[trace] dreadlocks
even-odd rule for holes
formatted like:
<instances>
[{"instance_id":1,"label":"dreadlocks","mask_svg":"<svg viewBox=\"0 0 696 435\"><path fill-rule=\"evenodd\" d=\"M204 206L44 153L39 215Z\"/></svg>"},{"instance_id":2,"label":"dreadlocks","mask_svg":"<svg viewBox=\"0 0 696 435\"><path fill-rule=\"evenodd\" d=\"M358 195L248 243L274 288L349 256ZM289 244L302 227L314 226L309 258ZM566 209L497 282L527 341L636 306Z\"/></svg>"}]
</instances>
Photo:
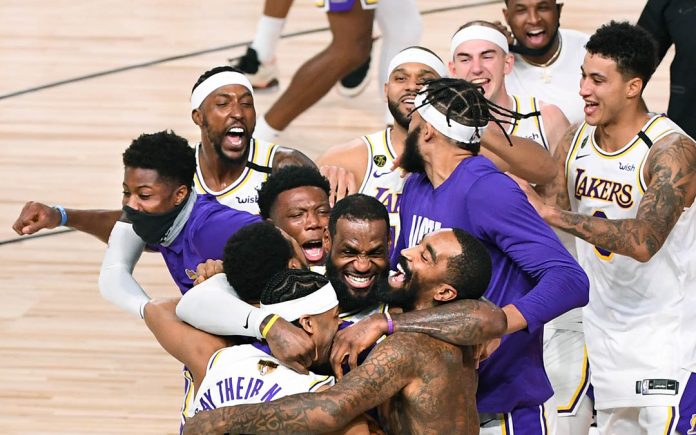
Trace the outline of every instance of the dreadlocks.
<instances>
[{"instance_id":1,"label":"dreadlocks","mask_svg":"<svg viewBox=\"0 0 696 435\"><path fill-rule=\"evenodd\" d=\"M496 104L484 97L482 88L462 79L443 78L428 81L419 94L425 94L425 100L413 109L411 113L426 105L431 105L446 117L447 125L451 127L451 121L470 127L475 127L477 132L476 137L480 139L479 129L485 128L490 121L494 122L503 132L511 147L512 143L503 124L514 124L519 120L539 115L539 112L534 112L522 114ZM463 143L457 140L461 147L478 154L480 147L480 141L469 143ZM512 121L506 119L511 117Z\"/></svg>"}]
</instances>

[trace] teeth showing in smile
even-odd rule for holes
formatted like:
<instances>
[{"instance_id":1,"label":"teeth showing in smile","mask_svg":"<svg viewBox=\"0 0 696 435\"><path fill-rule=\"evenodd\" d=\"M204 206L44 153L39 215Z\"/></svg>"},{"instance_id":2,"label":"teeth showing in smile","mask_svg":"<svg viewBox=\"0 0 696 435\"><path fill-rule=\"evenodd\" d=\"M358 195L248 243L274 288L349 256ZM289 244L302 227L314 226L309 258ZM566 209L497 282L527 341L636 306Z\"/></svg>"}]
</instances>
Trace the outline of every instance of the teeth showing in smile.
<instances>
[{"instance_id":1,"label":"teeth showing in smile","mask_svg":"<svg viewBox=\"0 0 696 435\"><path fill-rule=\"evenodd\" d=\"M485 78L476 78L478 79L473 79L471 82L472 84L477 85L483 84L488 82L489 80Z\"/></svg>"},{"instance_id":2,"label":"teeth showing in smile","mask_svg":"<svg viewBox=\"0 0 696 435\"><path fill-rule=\"evenodd\" d=\"M374 276L372 275L366 277L362 276L358 276L346 273L344 275L349 285L358 288L366 288L370 285L372 281Z\"/></svg>"},{"instance_id":3,"label":"teeth showing in smile","mask_svg":"<svg viewBox=\"0 0 696 435\"><path fill-rule=\"evenodd\" d=\"M228 133L241 135L245 132L244 131L242 128L238 127L233 127L228 130Z\"/></svg>"},{"instance_id":4,"label":"teeth showing in smile","mask_svg":"<svg viewBox=\"0 0 696 435\"><path fill-rule=\"evenodd\" d=\"M542 34L544 31L540 29L541 30L533 30L528 32L528 35L532 36L536 36Z\"/></svg>"},{"instance_id":5,"label":"teeth showing in smile","mask_svg":"<svg viewBox=\"0 0 696 435\"><path fill-rule=\"evenodd\" d=\"M397 268L398 272L399 272L403 274L405 274L405 272L401 264L397 264Z\"/></svg>"}]
</instances>

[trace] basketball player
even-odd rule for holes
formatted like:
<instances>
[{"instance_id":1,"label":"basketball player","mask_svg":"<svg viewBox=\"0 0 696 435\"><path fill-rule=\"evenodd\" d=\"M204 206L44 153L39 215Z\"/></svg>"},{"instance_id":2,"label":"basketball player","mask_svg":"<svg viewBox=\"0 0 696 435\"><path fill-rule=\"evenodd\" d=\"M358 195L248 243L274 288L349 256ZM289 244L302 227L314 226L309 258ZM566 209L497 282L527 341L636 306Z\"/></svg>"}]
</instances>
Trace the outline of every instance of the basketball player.
<instances>
[{"instance_id":1,"label":"basketball player","mask_svg":"<svg viewBox=\"0 0 696 435\"><path fill-rule=\"evenodd\" d=\"M183 411L186 417L193 417L197 412L229 406L254 403L265 403L291 394L320 391L334 384L334 377L311 373L301 374L287 367L272 355L267 345L259 340L249 344L229 345L227 339L199 331L178 319L174 311L177 299L149 301L145 308L145 321L164 349L188 367L191 374L191 395L195 395L191 406ZM335 292L326 278L312 272L301 270L286 270L275 275L270 279L261 296L262 307L276 314L273 319L281 317L286 321L296 323L306 333L316 349L311 366L316 367L327 362L330 345L340 323ZM361 422L363 431L350 433L369 433L365 423Z\"/></svg>"},{"instance_id":2,"label":"basketball player","mask_svg":"<svg viewBox=\"0 0 696 435\"><path fill-rule=\"evenodd\" d=\"M516 59L507 50L508 46L503 34L493 24L483 21L473 21L462 26L452 38L453 59L449 62L452 75L482 86L486 98L500 106L521 113L538 112L536 116L515 121L508 131L509 134L524 136L535 140L551 153L555 151L556 144L570 125L558 107L543 102L532 96L508 95L504 76L509 75ZM581 313L579 307L546 324L544 338L544 351L545 367L555 393L554 400L559 414L558 431L562 434L587 434L592 421L592 403L586 392L589 386L588 367L582 332ZM575 255L574 237L560 232L559 237L571 254Z\"/></svg>"},{"instance_id":3,"label":"basketball player","mask_svg":"<svg viewBox=\"0 0 696 435\"><path fill-rule=\"evenodd\" d=\"M484 243L492 257L493 265L492 281L485 294L486 298L502 308L507 317L507 330L498 350L480 365L477 399L482 433L542 434L553 430L555 409L544 404L553 394L542 364L541 334L544 323L571 309L587 303L588 281L583 271L526 201L522 192L511 179L498 171L489 160L478 156L482 131L494 118L489 101L478 91L478 87L462 80L442 79L430 83L417 96L401 165L412 174L405 184L401 205L401 223L404 228L396 245L395 253L414 245L425 235L441 227L465 227ZM396 266L398 257L392 256L392 266Z\"/></svg>"},{"instance_id":4,"label":"basketball player","mask_svg":"<svg viewBox=\"0 0 696 435\"><path fill-rule=\"evenodd\" d=\"M475 402L476 376L472 348L454 346L422 334L396 333L378 344L363 364L343 378L339 384L321 393L296 395L258 406L229 407L199 413L185 425L186 433L263 432L322 432L340 428L357 415L380 404L380 415L388 433L424 432L470 434L478 433ZM490 259L483 245L464 231L452 229L429 234L418 246L405 251L403 266L407 278L389 281L394 287L385 294L408 310L420 310L458 299L478 299L490 280ZM411 261L432 254L431 262Z\"/></svg>"},{"instance_id":5,"label":"basketball player","mask_svg":"<svg viewBox=\"0 0 696 435\"><path fill-rule=\"evenodd\" d=\"M563 4L553 0L505 0L506 6L503 10L503 15L514 37L514 42L510 47L515 59L511 72L505 78L507 89L515 95L532 95L543 101L558 106L572 125L583 120L583 103L575 92L579 78L579 69L583 62L584 46L590 35L574 30L558 28Z\"/></svg>"},{"instance_id":6,"label":"basketball player","mask_svg":"<svg viewBox=\"0 0 696 435\"><path fill-rule=\"evenodd\" d=\"M328 248L323 243L323 236L328 223L330 211L329 198L330 185L328 180L324 177L314 168L306 166L289 166L280 169L272 175L262 184L258 194L258 202L260 210L260 214L263 219L269 219L285 231L299 243L308 263L312 266L323 266Z\"/></svg>"},{"instance_id":7,"label":"basketball player","mask_svg":"<svg viewBox=\"0 0 696 435\"><path fill-rule=\"evenodd\" d=\"M394 168L396 159L402 154L414 97L426 81L446 76L446 69L440 58L428 49L421 47L409 47L395 56L389 67L389 79L384 85L388 108L395 120L394 126L331 148L317 160L321 170L328 177L335 188L330 199L337 200L356 191L373 196L382 202L390 213L392 241L397 239L399 232L399 205L401 192L405 179L403 173ZM515 139L515 146L511 148L504 138L488 133L486 155L506 170L511 169L530 180L551 180L549 173L554 170L550 156L542 151L532 142ZM514 168L503 159L512 162ZM519 161L518 156L522 156L525 160ZM525 166L532 169L525 171Z\"/></svg>"},{"instance_id":8,"label":"basketball player","mask_svg":"<svg viewBox=\"0 0 696 435\"><path fill-rule=\"evenodd\" d=\"M192 89L192 119L201 130L201 141L196 147L196 169L194 184L197 193L214 195L221 203L253 213L258 213L257 189L272 171L286 165L303 165L314 166L313 162L298 151L281 147L253 138L256 120L252 87L244 75L227 66L214 68L202 74ZM121 210L107 211L65 209L59 206L54 208L35 202L27 202L12 228L20 235L32 234L42 229L68 226L94 235L106 243L115 223L121 215Z\"/></svg>"},{"instance_id":9,"label":"basketball player","mask_svg":"<svg viewBox=\"0 0 696 435\"><path fill-rule=\"evenodd\" d=\"M682 396L691 372L696 368L696 350L692 326L696 272L692 251L696 238L693 201L696 193L696 143L668 118L647 112L642 98L643 87L657 67L654 43L645 31L627 23L612 22L599 28L590 38L582 68L580 94L585 102L585 123L567 132L556 153L563 170L546 192L547 206L528 191L540 214L548 223L578 237L578 256L591 281L590 303L583 311L585 334L594 390L598 429L602 434L674 434L680 400L687 404L689 397ZM687 431L693 410L682 410L680 427Z\"/></svg>"},{"instance_id":10,"label":"basketball player","mask_svg":"<svg viewBox=\"0 0 696 435\"><path fill-rule=\"evenodd\" d=\"M183 294L192 286L196 266L209 258L221 258L225 241L241 227L259 220L258 216L224 206L209 195L197 195L192 189L195 166L194 150L190 148L186 140L170 132L163 131L153 134L144 134L133 141L123 154L124 173L123 186L123 210L126 222L117 222L105 254L99 280L100 291L105 298L129 312L142 316L142 307L148 298L132 276L135 263L146 246L161 253L172 277Z\"/></svg>"}]
</instances>

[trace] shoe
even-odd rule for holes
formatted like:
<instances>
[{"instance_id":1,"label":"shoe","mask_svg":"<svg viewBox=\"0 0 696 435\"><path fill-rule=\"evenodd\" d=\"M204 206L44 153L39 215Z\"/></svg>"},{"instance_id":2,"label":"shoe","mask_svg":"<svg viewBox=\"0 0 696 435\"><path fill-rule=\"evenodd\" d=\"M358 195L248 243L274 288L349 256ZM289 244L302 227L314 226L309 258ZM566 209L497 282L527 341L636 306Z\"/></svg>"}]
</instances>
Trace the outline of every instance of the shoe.
<instances>
[{"instance_id":1,"label":"shoe","mask_svg":"<svg viewBox=\"0 0 696 435\"><path fill-rule=\"evenodd\" d=\"M238 69L244 73L250 81L254 90L264 91L265 90L277 90L279 85L278 76L278 69L275 60L265 63L259 61L257 53L255 49L248 47L246 52L242 57L235 59L229 59L230 65ZM236 60L236 64L233 63Z\"/></svg>"},{"instance_id":2,"label":"shoe","mask_svg":"<svg viewBox=\"0 0 696 435\"><path fill-rule=\"evenodd\" d=\"M337 86L337 90L340 95L351 98L355 97L362 93L369 83L368 73L369 71L371 58L369 56L368 59L360 66L341 79Z\"/></svg>"}]
</instances>

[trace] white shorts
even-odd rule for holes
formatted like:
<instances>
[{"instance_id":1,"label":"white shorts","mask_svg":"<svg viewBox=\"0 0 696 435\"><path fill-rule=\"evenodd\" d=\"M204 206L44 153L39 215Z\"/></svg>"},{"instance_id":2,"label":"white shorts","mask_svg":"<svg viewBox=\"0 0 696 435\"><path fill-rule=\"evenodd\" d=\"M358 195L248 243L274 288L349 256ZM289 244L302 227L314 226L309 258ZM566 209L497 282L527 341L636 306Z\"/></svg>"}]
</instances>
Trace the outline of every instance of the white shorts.
<instances>
[{"instance_id":1,"label":"white shorts","mask_svg":"<svg viewBox=\"0 0 696 435\"><path fill-rule=\"evenodd\" d=\"M677 422L679 419L679 407L655 406L650 407L614 408L597 411L597 430L602 435L670 435L677 434L676 430Z\"/></svg>"}]
</instances>

